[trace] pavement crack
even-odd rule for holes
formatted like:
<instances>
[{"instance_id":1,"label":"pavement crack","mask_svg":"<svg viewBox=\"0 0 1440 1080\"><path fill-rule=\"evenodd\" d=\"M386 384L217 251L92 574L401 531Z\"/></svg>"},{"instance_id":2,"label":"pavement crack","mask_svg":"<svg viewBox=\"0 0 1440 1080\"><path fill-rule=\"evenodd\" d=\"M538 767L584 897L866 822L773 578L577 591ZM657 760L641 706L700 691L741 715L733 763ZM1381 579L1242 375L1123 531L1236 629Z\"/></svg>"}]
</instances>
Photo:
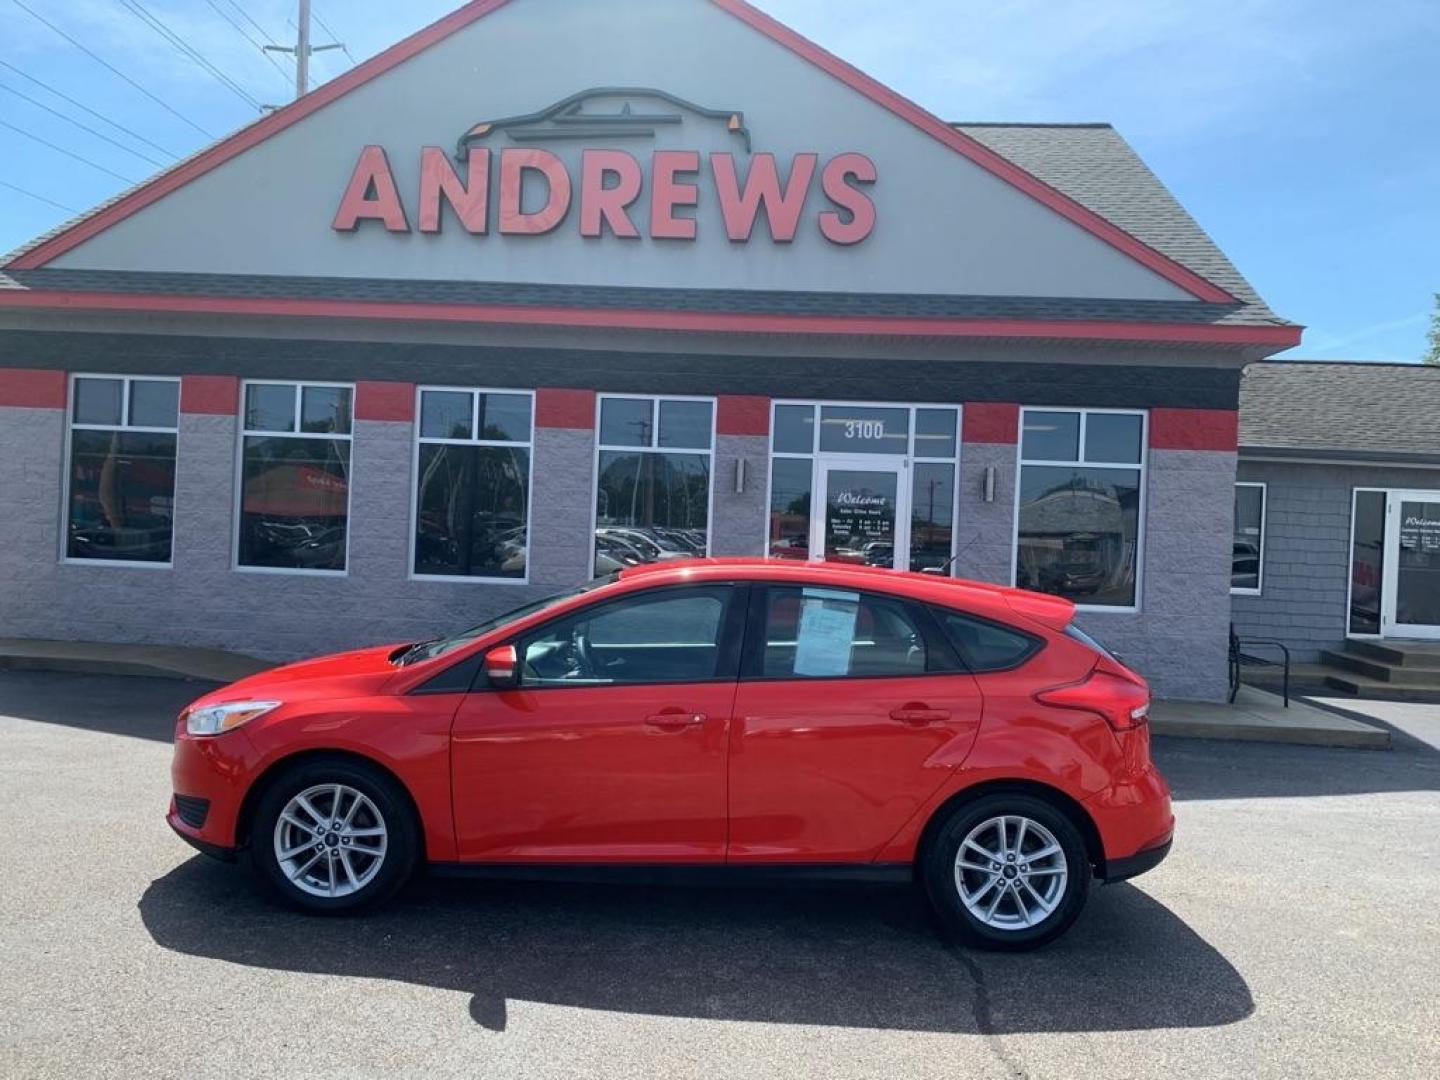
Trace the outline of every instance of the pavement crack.
<instances>
[{"instance_id":1,"label":"pavement crack","mask_svg":"<svg viewBox=\"0 0 1440 1080\"><path fill-rule=\"evenodd\" d=\"M1028 1080L1028 1073L1016 1057L1009 1051L995 1026L990 992L984 971L979 964L958 945L951 944L946 947L967 972L973 986L972 1013L975 1026L992 1055L1013 1080Z\"/></svg>"}]
</instances>

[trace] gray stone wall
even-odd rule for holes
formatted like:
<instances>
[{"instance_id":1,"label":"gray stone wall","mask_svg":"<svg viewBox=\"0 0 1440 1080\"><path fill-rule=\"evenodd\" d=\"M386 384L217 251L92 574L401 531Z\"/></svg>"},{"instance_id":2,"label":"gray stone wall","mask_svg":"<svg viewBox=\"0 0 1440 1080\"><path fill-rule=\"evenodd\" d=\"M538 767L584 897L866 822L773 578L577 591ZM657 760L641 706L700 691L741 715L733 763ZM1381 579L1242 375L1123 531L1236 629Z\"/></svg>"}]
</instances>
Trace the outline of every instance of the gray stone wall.
<instances>
[{"instance_id":1,"label":"gray stone wall","mask_svg":"<svg viewBox=\"0 0 1440 1080\"><path fill-rule=\"evenodd\" d=\"M1272 462L1241 460L1238 479L1267 483L1263 578L1261 596L1232 596L1233 619L1240 636L1280 640L1290 647L1297 662L1316 662L1321 651L1341 645L1346 637L1352 493L1356 487L1440 489L1440 470Z\"/></svg>"},{"instance_id":2,"label":"gray stone wall","mask_svg":"<svg viewBox=\"0 0 1440 1080\"><path fill-rule=\"evenodd\" d=\"M454 630L591 576L589 527L593 506L593 433L588 429L536 428L530 584L414 581L409 574L413 455L412 423L358 420L352 448L354 477L349 568L345 578L242 572L232 569L237 441L235 417L182 414L179 443L175 566L167 571L59 562L64 425L61 409L11 409L0 411L0 636L190 644L231 649L279 659L378 642L408 640ZM1224 696L1234 453L1153 450L1149 462L1142 592L1139 613L1084 613L1080 622L1148 675L1158 696L1215 700ZM1312 477L1291 497L1272 487L1265 598L1236 598L1236 617L1245 632L1290 630L1280 619L1313 621L1316 649L1343 637L1344 548L1348 537L1349 483ZM958 509L959 575L1002 583L1011 581L1016 460L1014 445L975 443L963 446ZM717 556L761 553L768 503L768 437L721 435L716 444L712 549ZM1316 598L1316 574L1305 573L1307 559L1327 567L1330 595ZM985 466L997 467L996 499L981 500ZM748 461L746 492L734 493L734 462ZM1320 526L1331 531L1326 554L1313 549ZM1381 483L1377 470L1362 470L1355 483ZM1409 472L1390 483L1421 482Z\"/></svg>"},{"instance_id":3,"label":"gray stone wall","mask_svg":"<svg viewBox=\"0 0 1440 1080\"><path fill-rule=\"evenodd\" d=\"M1013 443L964 443L961 453L955 574L969 579L1007 585L1012 584L1015 517L1015 489L1017 474L1017 446ZM983 500L984 475L988 466L996 469L996 484L993 502Z\"/></svg>"},{"instance_id":4,"label":"gray stone wall","mask_svg":"<svg viewBox=\"0 0 1440 1080\"><path fill-rule=\"evenodd\" d=\"M769 509L769 436L717 435L714 459L714 487L711 528L710 551L713 556L759 555L764 553ZM736 465L743 460L746 464L745 490L739 494L735 490Z\"/></svg>"},{"instance_id":5,"label":"gray stone wall","mask_svg":"<svg viewBox=\"0 0 1440 1080\"><path fill-rule=\"evenodd\" d=\"M1148 458L1145 543L1139 612L1083 612L1076 623L1116 652L1149 680L1156 697L1206 701L1223 701L1227 691L1229 595L1236 455L1232 452L1151 449Z\"/></svg>"}]
</instances>

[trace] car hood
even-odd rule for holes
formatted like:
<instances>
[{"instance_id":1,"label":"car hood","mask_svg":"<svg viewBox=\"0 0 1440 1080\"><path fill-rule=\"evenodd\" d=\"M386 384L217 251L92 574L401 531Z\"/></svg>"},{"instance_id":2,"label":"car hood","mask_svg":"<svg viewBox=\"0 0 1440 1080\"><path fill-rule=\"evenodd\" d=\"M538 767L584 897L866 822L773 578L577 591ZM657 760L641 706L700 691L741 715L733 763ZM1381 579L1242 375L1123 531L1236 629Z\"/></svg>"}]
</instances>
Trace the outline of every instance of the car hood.
<instances>
[{"instance_id":1,"label":"car hood","mask_svg":"<svg viewBox=\"0 0 1440 1080\"><path fill-rule=\"evenodd\" d=\"M397 672L389 658L404 644L391 644L326 655L276 667L239 680L197 699L191 708L244 700L273 700L290 701L326 697L349 697L375 692Z\"/></svg>"}]
</instances>

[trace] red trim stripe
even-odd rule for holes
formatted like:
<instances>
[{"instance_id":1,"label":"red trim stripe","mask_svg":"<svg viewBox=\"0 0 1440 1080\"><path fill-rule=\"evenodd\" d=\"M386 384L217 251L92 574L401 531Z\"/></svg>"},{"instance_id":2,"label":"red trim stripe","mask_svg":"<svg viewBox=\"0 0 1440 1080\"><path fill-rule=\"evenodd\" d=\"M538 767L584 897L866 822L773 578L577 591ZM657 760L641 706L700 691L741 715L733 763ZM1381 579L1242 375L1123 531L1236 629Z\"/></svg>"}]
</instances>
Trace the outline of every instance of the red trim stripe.
<instances>
[{"instance_id":1,"label":"red trim stripe","mask_svg":"<svg viewBox=\"0 0 1440 1080\"><path fill-rule=\"evenodd\" d=\"M390 422L412 422L414 418L415 402L415 384L404 382L376 381L360 381L356 383L355 412L356 420Z\"/></svg>"},{"instance_id":2,"label":"red trim stripe","mask_svg":"<svg viewBox=\"0 0 1440 1080\"><path fill-rule=\"evenodd\" d=\"M1018 441L1020 408L1019 404L1001 403L966 403L963 407L963 443L983 443L1015 445Z\"/></svg>"},{"instance_id":3,"label":"red trim stripe","mask_svg":"<svg viewBox=\"0 0 1440 1080\"><path fill-rule=\"evenodd\" d=\"M598 309L512 305L480 305L275 298L155 295L47 290L0 290L0 308L38 308L103 311L147 311L461 323L557 326L707 332L973 338L1029 338L1142 341L1290 347L1300 342L1301 327L1048 320L911 318L863 316L809 316L780 314L692 312L665 310Z\"/></svg>"},{"instance_id":4,"label":"red trim stripe","mask_svg":"<svg viewBox=\"0 0 1440 1080\"><path fill-rule=\"evenodd\" d=\"M1236 451L1238 444L1238 412L1229 410L1186 409L1181 408L1155 408L1150 411L1149 441L1151 449L1219 451Z\"/></svg>"},{"instance_id":5,"label":"red trim stripe","mask_svg":"<svg viewBox=\"0 0 1440 1080\"><path fill-rule=\"evenodd\" d=\"M716 425L717 434L739 436L768 436L770 432L770 398L765 396L745 395L722 395L718 397Z\"/></svg>"},{"instance_id":6,"label":"red trim stripe","mask_svg":"<svg viewBox=\"0 0 1440 1080\"><path fill-rule=\"evenodd\" d=\"M595 426L596 391L582 389L542 388L536 391L536 427L554 429L593 430Z\"/></svg>"},{"instance_id":7,"label":"red trim stripe","mask_svg":"<svg viewBox=\"0 0 1440 1080\"><path fill-rule=\"evenodd\" d=\"M928 111L750 5L743 0L712 0L713 3L949 147L1201 300L1219 303L1235 303L1236 298L1205 278L1173 260L969 136L963 134Z\"/></svg>"},{"instance_id":8,"label":"red trim stripe","mask_svg":"<svg viewBox=\"0 0 1440 1080\"><path fill-rule=\"evenodd\" d=\"M238 376L184 375L181 380L180 409L182 413L210 415L238 415L240 383Z\"/></svg>"},{"instance_id":9,"label":"red trim stripe","mask_svg":"<svg viewBox=\"0 0 1440 1080\"><path fill-rule=\"evenodd\" d=\"M0 407L10 407L56 409L65 409L67 401L67 376L64 371L18 368L0 368Z\"/></svg>"}]
</instances>

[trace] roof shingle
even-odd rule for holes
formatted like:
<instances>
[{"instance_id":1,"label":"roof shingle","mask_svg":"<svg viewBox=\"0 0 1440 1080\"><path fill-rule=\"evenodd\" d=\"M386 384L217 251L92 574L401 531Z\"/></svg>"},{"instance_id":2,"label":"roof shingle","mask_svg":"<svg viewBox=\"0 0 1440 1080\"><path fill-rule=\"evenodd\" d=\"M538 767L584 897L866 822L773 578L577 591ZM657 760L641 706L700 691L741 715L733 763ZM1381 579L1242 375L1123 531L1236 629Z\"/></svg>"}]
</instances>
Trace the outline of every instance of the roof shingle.
<instances>
[{"instance_id":1,"label":"roof shingle","mask_svg":"<svg viewBox=\"0 0 1440 1080\"><path fill-rule=\"evenodd\" d=\"M1247 367L1240 386L1240 451L1262 456L1293 454L1300 457L1334 455L1363 459L1440 463L1440 366L1328 362L1268 361Z\"/></svg>"}]
</instances>

